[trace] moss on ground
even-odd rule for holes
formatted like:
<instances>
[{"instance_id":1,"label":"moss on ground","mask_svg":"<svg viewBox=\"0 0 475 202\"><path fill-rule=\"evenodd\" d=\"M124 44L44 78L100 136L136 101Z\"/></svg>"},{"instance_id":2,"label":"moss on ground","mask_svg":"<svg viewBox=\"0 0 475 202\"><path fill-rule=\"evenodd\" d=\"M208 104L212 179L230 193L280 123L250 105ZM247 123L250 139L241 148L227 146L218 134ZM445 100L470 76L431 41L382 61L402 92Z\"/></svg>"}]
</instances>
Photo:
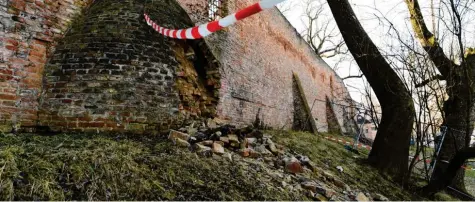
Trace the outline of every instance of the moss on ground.
<instances>
[{"instance_id":1,"label":"moss on ground","mask_svg":"<svg viewBox=\"0 0 475 202\"><path fill-rule=\"evenodd\" d=\"M184 149L178 149L166 140L156 137L144 137L132 139L125 137L78 135L39 136L28 134L20 135L1 135L0 140L0 200L7 200L251 200L303 200L300 196L280 190L271 185L260 182L258 172L235 165L224 157L215 156L211 158L200 157Z\"/></svg>"}]
</instances>

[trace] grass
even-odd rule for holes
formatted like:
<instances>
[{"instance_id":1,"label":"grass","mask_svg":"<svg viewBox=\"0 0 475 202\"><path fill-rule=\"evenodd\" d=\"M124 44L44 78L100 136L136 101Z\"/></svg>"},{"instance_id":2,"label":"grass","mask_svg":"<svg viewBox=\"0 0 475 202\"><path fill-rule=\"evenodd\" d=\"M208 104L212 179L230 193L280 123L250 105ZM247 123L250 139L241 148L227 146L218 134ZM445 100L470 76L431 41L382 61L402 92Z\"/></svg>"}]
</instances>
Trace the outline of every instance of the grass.
<instances>
[{"instance_id":1,"label":"grass","mask_svg":"<svg viewBox=\"0 0 475 202\"><path fill-rule=\"evenodd\" d=\"M436 193L434 197L434 200L439 201L460 201L460 199L455 198L443 191L442 192Z\"/></svg>"},{"instance_id":2,"label":"grass","mask_svg":"<svg viewBox=\"0 0 475 202\"><path fill-rule=\"evenodd\" d=\"M216 156L212 158L199 157L185 149L178 149L167 141L158 137L144 137L138 138L81 135L38 136L34 135L24 134L20 135L4 135L0 137L0 200L7 200L250 200L304 200L300 196L277 189L271 182L266 184L259 180L260 173L251 169L236 166L224 157Z\"/></svg>"},{"instance_id":3,"label":"grass","mask_svg":"<svg viewBox=\"0 0 475 202\"><path fill-rule=\"evenodd\" d=\"M467 169L465 171L465 177L468 177L475 178L475 170Z\"/></svg>"},{"instance_id":4,"label":"grass","mask_svg":"<svg viewBox=\"0 0 475 202\"><path fill-rule=\"evenodd\" d=\"M346 150L342 144L331 141L324 138L313 135L308 133L292 132L272 132L277 143L281 144L298 153L307 155L313 161L318 165L320 165L325 171L330 172L334 175L337 176L352 188L375 194L377 193L382 194L392 200L423 200L425 199L413 193L395 186L396 185L363 161L368 156L368 151L364 149L359 149L360 155L357 155ZM344 174L340 175L335 167L342 166L344 169Z\"/></svg>"},{"instance_id":5,"label":"grass","mask_svg":"<svg viewBox=\"0 0 475 202\"><path fill-rule=\"evenodd\" d=\"M270 179L266 169L255 169L259 162L244 164L243 160L231 161L224 156L202 157L185 149L178 148L161 136L117 136L74 134L66 134L54 136L42 136L30 134L0 135L0 200L308 200L304 194L281 188L282 180ZM426 200L411 191L403 190L364 162L368 151L361 149L359 155L346 151L343 145L309 133L278 131L267 131L276 143L285 146L287 151L308 156L319 169L310 176L323 181L322 173L327 171L355 190L377 194L382 194L392 200ZM336 166L342 166L344 170L343 175L337 171ZM446 196L442 194L439 199Z\"/></svg>"}]
</instances>

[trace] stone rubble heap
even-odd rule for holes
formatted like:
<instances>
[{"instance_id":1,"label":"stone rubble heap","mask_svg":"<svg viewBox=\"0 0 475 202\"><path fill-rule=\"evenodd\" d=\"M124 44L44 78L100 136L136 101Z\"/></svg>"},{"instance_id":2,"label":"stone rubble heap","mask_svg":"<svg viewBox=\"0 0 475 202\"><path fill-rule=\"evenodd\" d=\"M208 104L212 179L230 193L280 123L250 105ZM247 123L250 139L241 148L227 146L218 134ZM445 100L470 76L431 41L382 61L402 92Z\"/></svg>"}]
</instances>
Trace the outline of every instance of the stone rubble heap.
<instances>
[{"instance_id":1,"label":"stone rubble heap","mask_svg":"<svg viewBox=\"0 0 475 202\"><path fill-rule=\"evenodd\" d=\"M333 175L317 167L307 156L295 154L296 152L286 151L284 147L273 142L270 135L265 134L261 131L251 127L237 128L218 119L210 120L197 127L193 124L178 130L171 130L168 137L174 144L180 147L187 148L192 152L204 157L210 157L214 155L222 156L227 158L231 161L240 161L243 163L249 163L248 159L265 162L264 171L273 178L281 180L282 188L301 192L305 194L310 198L321 201L334 200L370 201L371 198L376 201L386 201L389 199L380 194L376 194L372 197L368 196L371 194L353 190L345 183ZM320 173L326 183L323 183L310 177L311 173ZM342 167L338 165L337 169L340 173L344 172ZM329 184L333 185L337 189L342 191L337 193Z\"/></svg>"}]
</instances>

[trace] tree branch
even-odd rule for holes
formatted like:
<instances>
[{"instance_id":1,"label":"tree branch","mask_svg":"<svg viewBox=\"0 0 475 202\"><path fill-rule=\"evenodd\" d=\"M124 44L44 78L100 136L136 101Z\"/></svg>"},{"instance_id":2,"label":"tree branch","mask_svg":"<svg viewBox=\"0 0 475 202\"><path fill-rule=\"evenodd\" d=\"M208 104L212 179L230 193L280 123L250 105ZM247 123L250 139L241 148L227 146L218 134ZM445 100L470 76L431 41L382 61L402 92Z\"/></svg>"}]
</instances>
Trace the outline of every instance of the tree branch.
<instances>
[{"instance_id":1,"label":"tree branch","mask_svg":"<svg viewBox=\"0 0 475 202\"><path fill-rule=\"evenodd\" d=\"M418 0L405 0L406 4L407 4L410 15L411 23L416 37L420 42L422 46L429 56L431 60L435 65L444 77L448 77L451 68L456 66L456 64L448 58L445 54L443 50L439 45L437 40L433 34L429 30L426 25L419 5Z\"/></svg>"},{"instance_id":2,"label":"tree branch","mask_svg":"<svg viewBox=\"0 0 475 202\"><path fill-rule=\"evenodd\" d=\"M438 80L445 80L445 77L441 75L436 75L432 77L423 81L420 83L415 85L416 88L422 87L433 81Z\"/></svg>"},{"instance_id":3,"label":"tree branch","mask_svg":"<svg viewBox=\"0 0 475 202\"><path fill-rule=\"evenodd\" d=\"M320 57L325 58L330 58L335 56L339 54L346 54L347 52L348 51L343 51L341 50L345 44L343 39L339 43L330 48L322 50L320 48L317 53ZM331 54L326 54L330 52L334 52Z\"/></svg>"},{"instance_id":4,"label":"tree branch","mask_svg":"<svg viewBox=\"0 0 475 202\"><path fill-rule=\"evenodd\" d=\"M342 80L353 78L361 78L365 75L362 74L360 75L353 75L342 78Z\"/></svg>"}]
</instances>

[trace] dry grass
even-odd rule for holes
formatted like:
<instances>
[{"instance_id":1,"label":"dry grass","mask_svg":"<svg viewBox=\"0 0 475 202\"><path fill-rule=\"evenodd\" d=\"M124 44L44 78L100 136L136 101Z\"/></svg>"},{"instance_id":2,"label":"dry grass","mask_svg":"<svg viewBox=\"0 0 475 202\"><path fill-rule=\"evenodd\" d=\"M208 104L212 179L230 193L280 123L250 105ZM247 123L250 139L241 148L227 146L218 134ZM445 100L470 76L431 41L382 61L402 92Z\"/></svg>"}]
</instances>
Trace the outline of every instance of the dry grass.
<instances>
[{"instance_id":1,"label":"dry grass","mask_svg":"<svg viewBox=\"0 0 475 202\"><path fill-rule=\"evenodd\" d=\"M41 136L29 134L19 135L0 135L0 200L307 200L305 196L280 188L280 182L264 180L265 173L216 155L211 158L199 157L185 149L179 149L160 136L115 136L72 134L66 134L54 136ZM266 131L273 136L275 143L283 145L290 151L309 156L321 170L332 173L337 176L352 188L373 194L380 193L392 200L426 200L410 191L403 190L362 161L368 155L363 148L359 155L349 152L342 145L308 133L273 131ZM342 166L345 174L339 174L335 166ZM318 179L319 173L314 174Z\"/></svg>"},{"instance_id":2,"label":"dry grass","mask_svg":"<svg viewBox=\"0 0 475 202\"><path fill-rule=\"evenodd\" d=\"M392 200L426 200L411 191L404 190L399 187L389 179L385 177L364 162L368 154L367 149L359 149L360 155L347 151L342 144L325 139L324 136L334 136L339 138L343 137L329 134L324 134L322 138L309 133L293 132L275 132L274 130L273 134L277 142L301 154L305 154L313 161L324 170L328 171L337 176L339 175L344 182L354 189L357 189L374 194L378 193L382 194ZM336 166L341 166L345 169L343 174L338 174ZM348 137L344 140L350 140Z\"/></svg>"},{"instance_id":3,"label":"dry grass","mask_svg":"<svg viewBox=\"0 0 475 202\"><path fill-rule=\"evenodd\" d=\"M270 185L261 183L258 179L259 173L234 165L223 157L203 158L184 149L178 149L170 144L167 140L151 137L142 137L138 139L122 137L75 135L40 136L25 134L21 135L4 135L0 137L0 200L7 200L250 200L303 200L297 196L279 190Z\"/></svg>"}]
</instances>

